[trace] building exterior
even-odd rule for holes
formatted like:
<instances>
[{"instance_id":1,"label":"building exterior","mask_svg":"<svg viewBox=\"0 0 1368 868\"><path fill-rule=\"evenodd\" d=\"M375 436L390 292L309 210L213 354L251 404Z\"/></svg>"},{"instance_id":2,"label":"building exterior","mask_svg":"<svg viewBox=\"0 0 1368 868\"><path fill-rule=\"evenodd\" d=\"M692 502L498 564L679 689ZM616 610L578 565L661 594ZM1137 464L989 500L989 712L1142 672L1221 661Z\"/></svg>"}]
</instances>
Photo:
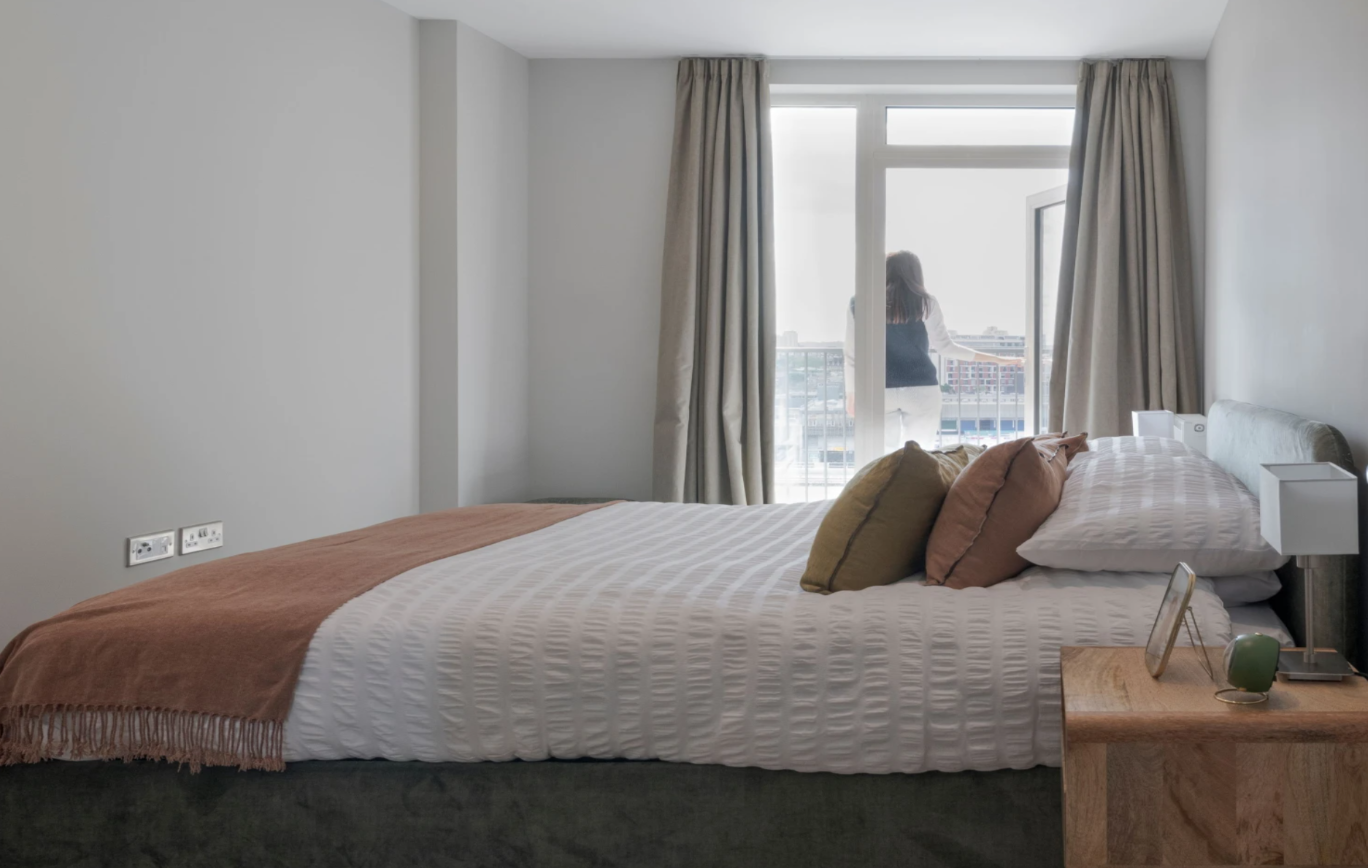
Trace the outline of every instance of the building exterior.
<instances>
[{"instance_id":1,"label":"building exterior","mask_svg":"<svg viewBox=\"0 0 1368 868\"><path fill-rule=\"evenodd\" d=\"M868 460L854 454L854 419L846 413L846 376L843 345L839 342L800 342L795 332L779 335L776 363L775 434L776 497L782 502L828 499L837 495L854 472ZM1024 369L983 362L962 362L937 358L942 398L940 433L932 448L963 442L989 445L1026 434L1027 397L1025 393ZM984 353L1010 357L1025 357L1026 338L991 327L982 335L952 335L958 343Z\"/></svg>"},{"instance_id":2,"label":"building exterior","mask_svg":"<svg viewBox=\"0 0 1368 868\"><path fill-rule=\"evenodd\" d=\"M949 392L977 394L981 393L1024 394L1025 387L1024 367L1005 367L989 362L968 362L953 360L942 360L941 381ZM957 343L980 352L1007 357L1024 357L1026 353L1026 340L1024 335L1010 335L1004 330L990 326L985 333L977 335L961 335L953 331L949 333Z\"/></svg>"}]
</instances>

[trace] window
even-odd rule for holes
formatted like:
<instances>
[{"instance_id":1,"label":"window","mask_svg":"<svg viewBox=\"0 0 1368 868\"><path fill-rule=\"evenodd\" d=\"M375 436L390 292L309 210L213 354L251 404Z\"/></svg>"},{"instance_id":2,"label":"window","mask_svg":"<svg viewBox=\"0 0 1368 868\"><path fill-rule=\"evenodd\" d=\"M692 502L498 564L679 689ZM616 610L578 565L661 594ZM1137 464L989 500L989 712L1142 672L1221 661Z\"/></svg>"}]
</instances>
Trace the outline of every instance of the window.
<instances>
[{"instance_id":1,"label":"window","mask_svg":"<svg viewBox=\"0 0 1368 868\"><path fill-rule=\"evenodd\" d=\"M853 107L794 107L772 109L775 225L776 261L777 313L775 453L776 497L781 501L821 500L837 495L854 470L854 418L848 414L844 367L845 307L856 292L856 178L857 110Z\"/></svg>"},{"instance_id":2,"label":"window","mask_svg":"<svg viewBox=\"0 0 1368 868\"><path fill-rule=\"evenodd\" d=\"M1071 146L1074 110L1069 108L897 107L889 107L886 114L886 143L892 145L928 146Z\"/></svg>"},{"instance_id":3,"label":"window","mask_svg":"<svg viewBox=\"0 0 1368 868\"><path fill-rule=\"evenodd\" d=\"M991 444L1040 430L1048 415L1048 387L1072 109L1046 103L972 106L912 105L906 96L828 95L810 97L775 95L773 113L777 313L776 497L783 502L833 498L858 468L909 438L933 447L965 442ZM927 290L936 298L953 347L932 341L932 371L917 367L913 392L885 388L906 360L905 334L885 324L885 254L896 250L912 250L921 260ZM886 367L886 341L899 341L893 367ZM1023 359L1024 364L999 364L983 356Z\"/></svg>"}]
</instances>

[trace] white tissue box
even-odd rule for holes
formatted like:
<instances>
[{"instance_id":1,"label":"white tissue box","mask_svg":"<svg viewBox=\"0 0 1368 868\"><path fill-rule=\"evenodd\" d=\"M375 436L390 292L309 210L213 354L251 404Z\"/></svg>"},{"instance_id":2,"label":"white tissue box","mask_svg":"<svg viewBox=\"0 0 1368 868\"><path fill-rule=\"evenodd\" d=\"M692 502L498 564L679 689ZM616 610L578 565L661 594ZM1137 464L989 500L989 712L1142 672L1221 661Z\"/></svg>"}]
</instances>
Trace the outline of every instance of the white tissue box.
<instances>
[{"instance_id":1,"label":"white tissue box","mask_svg":"<svg viewBox=\"0 0 1368 868\"><path fill-rule=\"evenodd\" d=\"M1174 417L1173 436L1189 448L1206 455L1206 434L1207 420L1205 416L1200 414L1179 414Z\"/></svg>"},{"instance_id":2,"label":"white tissue box","mask_svg":"<svg viewBox=\"0 0 1368 868\"><path fill-rule=\"evenodd\" d=\"M1174 412L1165 410L1160 411L1132 411L1133 433L1136 437L1146 436L1174 438Z\"/></svg>"}]
</instances>

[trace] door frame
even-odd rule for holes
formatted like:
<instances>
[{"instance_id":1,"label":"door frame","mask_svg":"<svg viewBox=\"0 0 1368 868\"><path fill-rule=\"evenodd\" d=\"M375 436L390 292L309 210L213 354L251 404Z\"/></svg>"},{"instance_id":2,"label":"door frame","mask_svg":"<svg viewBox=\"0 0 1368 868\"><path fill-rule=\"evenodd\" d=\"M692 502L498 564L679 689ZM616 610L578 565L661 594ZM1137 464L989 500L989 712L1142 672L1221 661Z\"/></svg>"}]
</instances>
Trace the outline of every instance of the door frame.
<instances>
[{"instance_id":1,"label":"door frame","mask_svg":"<svg viewBox=\"0 0 1368 868\"><path fill-rule=\"evenodd\" d=\"M1026 414L1026 426L1035 434L1042 433L1049 420L1039 418L1044 396L1039 392L1042 349L1039 332L1043 295L1048 288L1042 285L1043 269L1041 253L1042 231L1042 211L1047 208L1066 204L1068 184L1034 194L1026 199L1026 224L1027 238L1026 285L1028 290L1026 334L1027 346L1026 387L1029 398Z\"/></svg>"}]
</instances>

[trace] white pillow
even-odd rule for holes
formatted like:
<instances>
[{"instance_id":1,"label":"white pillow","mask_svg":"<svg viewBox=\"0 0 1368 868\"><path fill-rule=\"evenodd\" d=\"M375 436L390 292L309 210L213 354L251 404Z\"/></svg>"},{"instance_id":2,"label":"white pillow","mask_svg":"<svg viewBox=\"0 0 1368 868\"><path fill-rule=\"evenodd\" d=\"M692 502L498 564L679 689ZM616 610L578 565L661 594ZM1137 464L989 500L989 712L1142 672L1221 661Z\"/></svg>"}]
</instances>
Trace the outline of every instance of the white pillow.
<instances>
[{"instance_id":1,"label":"white pillow","mask_svg":"<svg viewBox=\"0 0 1368 868\"><path fill-rule=\"evenodd\" d=\"M1258 501L1240 482L1209 459L1197 453L1148 453L1108 449L1080 454L1071 461L1059 508L1017 552L1032 563L1056 568L1089 571L1170 572L1180 562L1186 562L1200 577L1232 576L1275 569L1287 561L1261 538Z\"/></svg>"},{"instance_id":2,"label":"white pillow","mask_svg":"<svg viewBox=\"0 0 1368 868\"><path fill-rule=\"evenodd\" d=\"M1137 437L1133 436L1118 436L1089 439L1089 455L1113 453L1156 454L1167 455L1199 455L1177 439L1164 437L1148 436Z\"/></svg>"},{"instance_id":3,"label":"white pillow","mask_svg":"<svg viewBox=\"0 0 1368 868\"><path fill-rule=\"evenodd\" d=\"M1231 635L1238 635L1258 632L1276 638L1283 647L1291 647L1296 644L1290 633L1269 605L1265 604L1244 605L1227 609L1231 624Z\"/></svg>"},{"instance_id":4,"label":"white pillow","mask_svg":"<svg viewBox=\"0 0 1368 868\"><path fill-rule=\"evenodd\" d=\"M1263 602L1272 598L1281 590L1281 581L1275 572L1265 571L1239 576L1217 577L1212 579L1214 591L1227 607Z\"/></svg>"}]
</instances>

